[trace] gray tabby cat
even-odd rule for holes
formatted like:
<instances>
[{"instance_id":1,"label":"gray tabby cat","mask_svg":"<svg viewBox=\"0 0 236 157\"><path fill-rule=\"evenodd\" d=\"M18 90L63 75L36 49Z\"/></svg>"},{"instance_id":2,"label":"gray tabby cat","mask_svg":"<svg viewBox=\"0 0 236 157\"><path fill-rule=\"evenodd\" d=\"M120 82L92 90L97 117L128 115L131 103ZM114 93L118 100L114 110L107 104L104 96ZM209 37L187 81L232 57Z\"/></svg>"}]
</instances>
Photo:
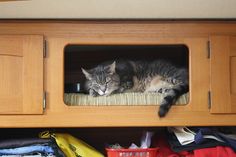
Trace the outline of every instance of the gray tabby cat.
<instances>
[{"instance_id":1,"label":"gray tabby cat","mask_svg":"<svg viewBox=\"0 0 236 157\"><path fill-rule=\"evenodd\" d=\"M106 62L96 66L96 67L89 70L81 69L87 79L85 83L85 90L92 96L106 96L110 95L114 93L133 92L151 92L166 93L160 105L159 111L158 113L160 117L165 116L169 109L182 94L188 92L189 86L188 77L188 73L187 69L183 68L178 68L172 64L166 61L162 60L156 60L149 62L143 61L117 60L113 62Z\"/></svg>"}]
</instances>

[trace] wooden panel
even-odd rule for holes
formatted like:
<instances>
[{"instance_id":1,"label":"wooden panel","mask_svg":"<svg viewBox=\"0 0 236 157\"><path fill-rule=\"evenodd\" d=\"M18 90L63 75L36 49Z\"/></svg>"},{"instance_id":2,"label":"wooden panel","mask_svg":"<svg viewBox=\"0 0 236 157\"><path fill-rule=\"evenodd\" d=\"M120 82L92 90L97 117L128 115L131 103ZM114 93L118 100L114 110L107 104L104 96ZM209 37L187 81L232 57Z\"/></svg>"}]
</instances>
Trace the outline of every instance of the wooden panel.
<instances>
[{"instance_id":1,"label":"wooden panel","mask_svg":"<svg viewBox=\"0 0 236 157\"><path fill-rule=\"evenodd\" d=\"M190 69L189 73L190 87L190 100L192 108L190 109L193 111L206 111L208 110L207 105L207 93L209 89L209 65L208 67L209 62L207 58L207 48L206 50L207 44L207 38L188 38L189 42L187 43L189 47L190 55L190 64L189 62Z\"/></svg>"},{"instance_id":2,"label":"wooden panel","mask_svg":"<svg viewBox=\"0 0 236 157\"><path fill-rule=\"evenodd\" d=\"M230 80L231 84L230 83L231 87L230 85L231 89L231 94L236 95L236 57L231 57L230 62L230 75L231 73L230 77L231 76Z\"/></svg>"},{"instance_id":3,"label":"wooden panel","mask_svg":"<svg viewBox=\"0 0 236 157\"><path fill-rule=\"evenodd\" d=\"M22 71L23 57L7 56L0 55L0 75L1 79L0 84L0 113L11 113L20 112L21 110L22 100L23 96L22 95Z\"/></svg>"},{"instance_id":4,"label":"wooden panel","mask_svg":"<svg viewBox=\"0 0 236 157\"><path fill-rule=\"evenodd\" d=\"M13 36L1 35L0 38L0 55L6 55L21 56L23 55L21 49L22 51L23 41L21 36Z\"/></svg>"},{"instance_id":5,"label":"wooden panel","mask_svg":"<svg viewBox=\"0 0 236 157\"><path fill-rule=\"evenodd\" d=\"M23 93L24 91L23 99L23 113L30 114L38 114L43 112L43 106L42 108L43 100L43 37L41 36L25 36L23 42L23 53L24 57L23 72Z\"/></svg>"},{"instance_id":6,"label":"wooden panel","mask_svg":"<svg viewBox=\"0 0 236 157\"><path fill-rule=\"evenodd\" d=\"M230 54L231 58L232 56L236 56L236 37L234 36L230 36Z\"/></svg>"},{"instance_id":7,"label":"wooden panel","mask_svg":"<svg viewBox=\"0 0 236 157\"><path fill-rule=\"evenodd\" d=\"M230 72L231 76L230 74L231 78L230 77L231 84L231 94L236 95L236 37L230 37Z\"/></svg>"},{"instance_id":8,"label":"wooden panel","mask_svg":"<svg viewBox=\"0 0 236 157\"><path fill-rule=\"evenodd\" d=\"M234 36L235 37L230 37L230 77L231 75L230 79L231 95L231 106L234 113L236 112L236 37Z\"/></svg>"},{"instance_id":9,"label":"wooden panel","mask_svg":"<svg viewBox=\"0 0 236 157\"><path fill-rule=\"evenodd\" d=\"M211 99L212 97L212 103L211 112L214 113L227 113L231 112L230 95L230 87L229 80L230 82L229 68L230 70L229 63L229 55L230 51L229 46L229 37L225 36L213 36L210 38L211 46L211 90L212 94Z\"/></svg>"},{"instance_id":10,"label":"wooden panel","mask_svg":"<svg viewBox=\"0 0 236 157\"><path fill-rule=\"evenodd\" d=\"M212 101L212 105L211 112L214 113L236 113L235 94L236 82L235 78L236 62L235 56L236 57L235 49L236 39L235 37L223 36L213 36L210 38L211 42L211 81Z\"/></svg>"},{"instance_id":11,"label":"wooden panel","mask_svg":"<svg viewBox=\"0 0 236 157\"><path fill-rule=\"evenodd\" d=\"M42 108L43 96L43 40L42 36L34 36L26 35L22 36L0 35L0 49L2 52L0 55L0 92L0 114L41 114L43 110Z\"/></svg>"},{"instance_id":12,"label":"wooden panel","mask_svg":"<svg viewBox=\"0 0 236 157\"><path fill-rule=\"evenodd\" d=\"M50 57L46 58L47 72L47 76L46 87L49 94L48 106L50 110L47 114L56 113L65 113L69 114L78 113L77 115L81 122L93 124L99 121L99 125L106 125L108 121L105 118L114 122L108 124L112 126L123 125L129 124L134 126L150 124L151 126L150 120L154 120L158 123L163 121L165 118L172 121L176 114L185 113L194 113L208 111L207 98L207 93L209 89L209 60L207 57L207 44L208 38L163 38L159 37L153 38L147 35L141 38L139 34L129 39L128 34L124 34L123 37L118 39L114 37L110 38L104 37L102 41L99 37L83 38L79 37L56 37L48 38L49 46ZM65 46L71 43L76 44L105 45L103 44L118 45L127 44L134 45L147 44L147 45L170 44L184 44L189 48L190 74L190 100L188 104L183 106L173 106L170 110L166 117L160 120L157 114L158 106L121 106L123 107L117 106L112 107L108 106L68 106L63 102L64 82L64 76L63 66L64 60L63 55ZM76 117L71 117L75 123ZM94 120L90 118L94 116Z\"/></svg>"},{"instance_id":13,"label":"wooden panel","mask_svg":"<svg viewBox=\"0 0 236 157\"><path fill-rule=\"evenodd\" d=\"M138 35L140 39L149 36L149 38L164 37L207 37L211 34L236 34L236 21L226 21L228 22L220 21L169 21L141 20L139 21L135 20L131 21L125 20L120 21L118 20L88 20L90 21L82 20L70 20L72 21L66 20L58 20L54 21L48 20L0 20L0 34L15 34L13 35L20 34L18 35L27 34L43 34L48 37L53 36L74 37L79 36L85 38L97 37L103 40L105 36L107 39L115 37L118 39L122 37L124 33L129 35L126 37L132 38Z\"/></svg>"}]
</instances>

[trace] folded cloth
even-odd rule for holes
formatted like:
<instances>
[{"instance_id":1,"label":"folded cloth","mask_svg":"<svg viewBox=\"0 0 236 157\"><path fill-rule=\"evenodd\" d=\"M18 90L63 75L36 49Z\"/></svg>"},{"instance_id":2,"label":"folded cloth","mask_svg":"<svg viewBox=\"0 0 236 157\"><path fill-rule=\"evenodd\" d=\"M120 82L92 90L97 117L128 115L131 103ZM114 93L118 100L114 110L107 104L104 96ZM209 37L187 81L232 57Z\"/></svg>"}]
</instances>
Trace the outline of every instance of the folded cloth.
<instances>
[{"instance_id":1,"label":"folded cloth","mask_svg":"<svg viewBox=\"0 0 236 157\"><path fill-rule=\"evenodd\" d=\"M196 134L195 133L195 137L194 139L195 143L200 144L204 141L208 140L209 139L213 139L220 142L226 142L222 139L221 138L218 133L209 128L198 128L198 130Z\"/></svg>"},{"instance_id":2,"label":"folded cloth","mask_svg":"<svg viewBox=\"0 0 236 157\"><path fill-rule=\"evenodd\" d=\"M0 142L0 149L15 148L23 147L25 146L40 145L51 146L53 149L55 153L55 156L60 157L65 157L64 153L63 153L57 145L54 139L52 138L45 139L39 138L22 138L18 139L14 139L2 140Z\"/></svg>"},{"instance_id":3,"label":"folded cloth","mask_svg":"<svg viewBox=\"0 0 236 157\"><path fill-rule=\"evenodd\" d=\"M177 138L180 144L182 145L186 145L191 143L194 142L198 144L199 142L200 144L202 140L203 141L210 139L213 139L220 142L224 142L218 135L213 133L210 129L206 128L199 128L198 131L194 132L196 131L190 129L186 127L170 127L168 128L169 132L173 132Z\"/></svg>"},{"instance_id":4,"label":"folded cloth","mask_svg":"<svg viewBox=\"0 0 236 157\"><path fill-rule=\"evenodd\" d=\"M165 133L164 135L160 134L162 135L158 135L158 136L153 142L155 146L159 147L158 157L236 157L236 153L229 147L221 146L212 147L210 148L196 149L192 151L187 151L173 152L167 142Z\"/></svg>"},{"instance_id":5,"label":"folded cloth","mask_svg":"<svg viewBox=\"0 0 236 157\"><path fill-rule=\"evenodd\" d=\"M0 155L0 157L57 157L54 155L45 155L38 154L34 155Z\"/></svg>"},{"instance_id":6,"label":"folded cloth","mask_svg":"<svg viewBox=\"0 0 236 157\"><path fill-rule=\"evenodd\" d=\"M168 140L170 144L172 149L176 152L185 151L190 151L196 149L213 147L218 146L227 146L231 147L235 152L236 150L236 141L234 137L235 134L225 134L220 132L215 128L200 127L202 128L194 127L195 128L180 127L171 127L167 129L170 132Z\"/></svg>"},{"instance_id":7,"label":"folded cloth","mask_svg":"<svg viewBox=\"0 0 236 157\"><path fill-rule=\"evenodd\" d=\"M54 140L53 139L49 139L33 138L23 138L19 139L13 139L1 140L0 143L0 149L13 148L25 146L40 144L46 144L51 145L49 144L54 143Z\"/></svg>"},{"instance_id":8,"label":"folded cloth","mask_svg":"<svg viewBox=\"0 0 236 157\"><path fill-rule=\"evenodd\" d=\"M31 146L25 146L16 148L0 149L0 155L19 155L30 154L40 152L38 153L50 154L54 154L54 151L52 147L51 146L37 145L33 145Z\"/></svg>"},{"instance_id":9,"label":"folded cloth","mask_svg":"<svg viewBox=\"0 0 236 157\"><path fill-rule=\"evenodd\" d=\"M236 140L236 134L228 134L220 133L218 134L224 137L229 139Z\"/></svg>"},{"instance_id":10,"label":"folded cloth","mask_svg":"<svg viewBox=\"0 0 236 157\"><path fill-rule=\"evenodd\" d=\"M43 138L47 138L54 137L58 145L67 157L76 157L80 156L85 157L104 157L104 155L102 154L94 148L83 141L67 133L51 133L47 131L43 131L45 132L40 133L40 137Z\"/></svg>"},{"instance_id":11,"label":"folded cloth","mask_svg":"<svg viewBox=\"0 0 236 157\"><path fill-rule=\"evenodd\" d=\"M199 144L197 144L194 142L191 143L186 145L181 145L174 133L169 133L168 135L167 133L168 139L168 143L169 143L171 148L174 152L191 151L198 149L205 148L207 148L219 146L226 146L228 145L224 142L220 142L213 139L209 139Z\"/></svg>"},{"instance_id":12,"label":"folded cloth","mask_svg":"<svg viewBox=\"0 0 236 157\"><path fill-rule=\"evenodd\" d=\"M194 138L196 133L195 133L186 127L170 127L168 128L169 132L173 132L181 145L186 145L191 143L194 142Z\"/></svg>"},{"instance_id":13,"label":"folded cloth","mask_svg":"<svg viewBox=\"0 0 236 157\"><path fill-rule=\"evenodd\" d=\"M206 141L206 136L210 136L215 137L218 141L226 143L226 145L230 147L235 151L236 151L236 140L235 140L233 135L231 134L230 136L226 134L218 132L219 131L208 128L198 128L198 131L195 137L195 142L199 144L200 144L204 141Z\"/></svg>"}]
</instances>

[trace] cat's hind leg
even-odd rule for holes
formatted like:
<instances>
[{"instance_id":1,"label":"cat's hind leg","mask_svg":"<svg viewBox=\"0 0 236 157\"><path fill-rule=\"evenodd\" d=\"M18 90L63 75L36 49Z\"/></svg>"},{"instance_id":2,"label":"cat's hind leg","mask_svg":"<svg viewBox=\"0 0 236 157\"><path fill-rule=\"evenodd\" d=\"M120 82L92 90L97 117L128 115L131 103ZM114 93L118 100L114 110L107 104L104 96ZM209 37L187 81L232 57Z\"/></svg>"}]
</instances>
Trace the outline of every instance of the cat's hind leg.
<instances>
[{"instance_id":1,"label":"cat's hind leg","mask_svg":"<svg viewBox=\"0 0 236 157\"><path fill-rule=\"evenodd\" d=\"M164 117L167 113L169 110L171 106L175 101L176 95L175 93L171 88L166 96L165 96L160 104L160 107L158 113L159 117Z\"/></svg>"},{"instance_id":2,"label":"cat's hind leg","mask_svg":"<svg viewBox=\"0 0 236 157\"><path fill-rule=\"evenodd\" d=\"M180 96L188 91L188 85L186 84L181 84L183 83L179 84L168 90L165 97L163 99L161 103L160 102L160 107L158 113L159 117L164 117L168 112L171 107L176 101Z\"/></svg>"}]
</instances>

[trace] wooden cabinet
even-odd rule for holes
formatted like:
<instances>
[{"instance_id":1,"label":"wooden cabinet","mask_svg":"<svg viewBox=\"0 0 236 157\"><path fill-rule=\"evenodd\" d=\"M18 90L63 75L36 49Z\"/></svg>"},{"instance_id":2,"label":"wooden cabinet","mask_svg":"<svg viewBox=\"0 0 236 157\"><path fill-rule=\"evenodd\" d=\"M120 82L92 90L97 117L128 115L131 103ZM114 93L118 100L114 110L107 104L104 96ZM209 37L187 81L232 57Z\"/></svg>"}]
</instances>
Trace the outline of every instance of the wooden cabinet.
<instances>
[{"instance_id":1,"label":"wooden cabinet","mask_svg":"<svg viewBox=\"0 0 236 157\"><path fill-rule=\"evenodd\" d=\"M133 116L136 118L140 117L141 112L144 120L152 119L155 121L159 118L157 113L159 106L156 104L151 105L142 104L144 105L132 106L125 105L121 106L116 106L116 104L112 104L112 106L100 105L102 106L90 105L91 106L85 104L78 106L67 106L61 96L64 92L64 77L62 77L65 73L63 66L64 60L64 51L66 46L71 44L78 45L84 45L88 42L91 46L94 45L141 45L145 43L145 45L184 45L188 48L188 53L183 56L184 58L188 58L189 70L190 75L189 79L190 85L189 99L188 103L178 106L174 106L170 109L170 113L166 116L173 118L177 115L174 114L181 111L186 113L205 112L209 112L208 105L208 92L210 87L209 82L209 60L207 55L208 37L171 37L165 38L156 36L155 38L148 36L144 36L140 40L140 35L136 35L131 38L129 36L129 32L125 32L118 37L115 37L107 39L106 35L104 35L104 39L102 41L91 33L91 37L88 39L84 37L75 36L70 38L62 37L51 38L47 41L50 43L50 58L47 59L49 63L48 70L50 70L50 76L53 76L58 79L54 80L53 77L49 77L55 81L52 81L48 86L49 90L54 92L51 95L50 104L58 104L58 108L54 109L63 111L66 108L73 108L74 112L76 109L79 114L81 110L87 109L87 113L94 112L95 117L101 114L101 108L103 112L108 111L103 117L109 117L114 119L118 116L123 123L126 120L121 117L129 117ZM119 55L111 52L110 56L113 55L119 58ZM92 60L96 60L91 53L91 56L86 56L94 59ZM77 66L77 71L81 71L81 67ZM138 53L134 53L136 54L131 57L137 57ZM181 59L180 57L177 57L176 60ZM52 67L60 66L57 68L52 68ZM138 120L137 122L132 122L138 124ZM78 50L76 53L80 53ZM154 53L160 53L159 51ZM70 64L69 60L67 64ZM72 112L71 110L66 112ZM148 54L147 52L144 54ZM82 73L79 75L83 75Z\"/></svg>"},{"instance_id":2,"label":"wooden cabinet","mask_svg":"<svg viewBox=\"0 0 236 157\"><path fill-rule=\"evenodd\" d=\"M210 44L211 50L211 82L210 80L211 88L211 94L212 102L211 113L236 113L236 36L211 36L210 38L211 46Z\"/></svg>"},{"instance_id":3,"label":"wooden cabinet","mask_svg":"<svg viewBox=\"0 0 236 157\"><path fill-rule=\"evenodd\" d=\"M43 99L43 37L36 35L0 35L0 98L0 114L43 114L43 105L42 107Z\"/></svg>"},{"instance_id":4,"label":"wooden cabinet","mask_svg":"<svg viewBox=\"0 0 236 157\"><path fill-rule=\"evenodd\" d=\"M51 22L45 21L4 21L0 21L0 115L0 119L1 127L115 127L119 126L132 127L143 126L147 127L154 126L203 126L226 125L236 125L236 80L236 22L190 22L130 21L55 21ZM190 89L190 96L189 103L185 105L173 106L167 116L162 119L157 116L158 105L120 106L69 106L65 104L63 99L65 78L64 63L64 53L65 47L70 44L87 45L177 45L186 45L189 51L188 58ZM47 42L47 53L45 58L43 58L43 50L44 38ZM46 90L46 108L43 113L43 91ZM38 34L36 35L24 35L26 34Z\"/></svg>"}]
</instances>

